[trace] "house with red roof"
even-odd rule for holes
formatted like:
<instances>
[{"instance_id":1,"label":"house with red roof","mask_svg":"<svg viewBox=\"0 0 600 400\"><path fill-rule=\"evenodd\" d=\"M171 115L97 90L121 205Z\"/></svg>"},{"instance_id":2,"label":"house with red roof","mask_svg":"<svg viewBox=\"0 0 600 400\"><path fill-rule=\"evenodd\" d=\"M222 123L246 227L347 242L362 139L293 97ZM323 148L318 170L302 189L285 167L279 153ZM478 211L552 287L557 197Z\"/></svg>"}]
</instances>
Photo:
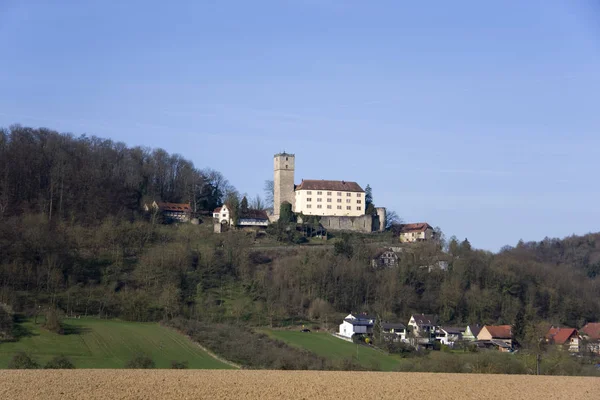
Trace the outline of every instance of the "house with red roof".
<instances>
[{"instance_id":1,"label":"house with red roof","mask_svg":"<svg viewBox=\"0 0 600 400\"><path fill-rule=\"evenodd\" d=\"M551 327L545 337L547 342L552 345L557 345L566 348L571 352L580 352L580 337L577 329L573 328L565 328Z\"/></svg>"},{"instance_id":2,"label":"house with red roof","mask_svg":"<svg viewBox=\"0 0 600 400\"><path fill-rule=\"evenodd\" d=\"M580 331L581 335L587 342L587 349L594 353L600 354L600 323L589 323L584 326Z\"/></svg>"},{"instance_id":3,"label":"house with red roof","mask_svg":"<svg viewBox=\"0 0 600 400\"><path fill-rule=\"evenodd\" d=\"M429 224L425 222L419 223L401 224L400 229L399 238L401 243L410 243L430 240L434 238L434 232L433 228Z\"/></svg>"},{"instance_id":4,"label":"house with red roof","mask_svg":"<svg viewBox=\"0 0 600 400\"><path fill-rule=\"evenodd\" d=\"M512 335L512 329L511 325L485 325L481 330L477 336L477 344L483 347L497 347L499 351L506 352L512 351L513 344Z\"/></svg>"},{"instance_id":5,"label":"house with red roof","mask_svg":"<svg viewBox=\"0 0 600 400\"><path fill-rule=\"evenodd\" d=\"M154 201L151 205L145 204L144 209L147 213L151 211L155 213L160 213L165 219L181 222L187 222L191 220L192 213L192 209L190 203L180 203L160 202Z\"/></svg>"}]
</instances>

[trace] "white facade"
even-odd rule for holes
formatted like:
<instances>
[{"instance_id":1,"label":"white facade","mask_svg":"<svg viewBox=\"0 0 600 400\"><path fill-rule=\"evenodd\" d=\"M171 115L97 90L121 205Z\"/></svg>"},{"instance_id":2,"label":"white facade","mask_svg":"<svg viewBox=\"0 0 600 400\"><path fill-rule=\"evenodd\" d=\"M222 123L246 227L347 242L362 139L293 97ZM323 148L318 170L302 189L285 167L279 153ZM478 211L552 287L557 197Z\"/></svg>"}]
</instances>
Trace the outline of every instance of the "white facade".
<instances>
[{"instance_id":1,"label":"white facade","mask_svg":"<svg viewBox=\"0 0 600 400\"><path fill-rule=\"evenodd\" d=\"M404 232L400 233L400 241L403 243L411 243L419 241L425 241L433 239L433 228L428 228L423 231L416 231Z\"/></svg>"},{"instance_id":2,"label":"white facade","mask_svg":"<svg viewBox=\"0 0 600 400\"><path fill-rule=\"evenodd\" d=\"M338 334L343 337L350 338L355 334L372 334L374 321L373 318L365 316L365 317L355 314L349 314L339 326Z\"/></svg>"},{"instance_id":3,"label":"white facade","mask_svg":"<svg viewBox=\"0 0 600 400\"><path fill-rule=\"evenodd\" d=\"M217 220L220 223L226 223L231 225L233 221L232 220L230 214L230 212L225 204L221 207L216 209L213 213L213 218Z\"/></svg>"},{"instance_id":4,"label":"white facade","mask_svg":"<svg viewBox=\"0 0 600 400\"><path fill-rule=\"evenodd\" d=\"M365 214L365 192L334 191L332 190L306 190L302 189L295 191L295 207L294 212L306 215L329 216L360 216Z\"/></svg>"}]
</instances>

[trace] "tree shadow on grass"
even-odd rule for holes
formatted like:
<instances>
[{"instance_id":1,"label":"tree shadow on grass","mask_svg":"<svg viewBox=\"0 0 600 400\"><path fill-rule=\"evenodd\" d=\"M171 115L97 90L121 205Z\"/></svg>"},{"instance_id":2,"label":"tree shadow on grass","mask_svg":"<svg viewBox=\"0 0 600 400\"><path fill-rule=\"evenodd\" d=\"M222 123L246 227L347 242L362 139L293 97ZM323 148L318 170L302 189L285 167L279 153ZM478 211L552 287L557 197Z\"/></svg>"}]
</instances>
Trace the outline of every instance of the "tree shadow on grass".
<instances>
[{"instance_id":1,"label":"tree shadow on grass","mask_svg":"<svg viewBox=\"0 0 600 400\"><path fill-rule=\"evenodd\" d=\"M63 335L76 335L85 333L91 331L91 329L87 327L80 326L76 325L64 324L62 326L63 331Z\"/></svg>"},{"instance_id":2,"label":"tree shadow on grass","mask_svg":"<svg viewBox=\"0 0 600 400\"><path fill-rule=\"evenodd\" d=\"M17 313L14 317L14 324L12 330L12 339L6 341L10 341L15 342L23 338L36 336L40 335L36 333L35 334L33 330L22 324L27 320L24 316Z\"/></svg>"}]
</instances>

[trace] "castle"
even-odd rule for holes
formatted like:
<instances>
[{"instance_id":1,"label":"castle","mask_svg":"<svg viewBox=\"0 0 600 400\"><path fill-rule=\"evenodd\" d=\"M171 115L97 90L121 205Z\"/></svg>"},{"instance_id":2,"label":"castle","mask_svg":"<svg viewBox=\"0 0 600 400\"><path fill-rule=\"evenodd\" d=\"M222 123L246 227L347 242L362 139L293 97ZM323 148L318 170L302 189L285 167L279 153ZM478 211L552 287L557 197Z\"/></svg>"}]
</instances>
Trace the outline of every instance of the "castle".
<instances>
[{"instance_id":1,"label":"castle","mask_svg":"<svg viewBox=\"0 0 600 400\"><path fill-rule=\"evenodd\" d=\"M356 182L325 180L303 180L299 185L295 185L294 179L295 169L295 155L283 152L274 155L274 210L270 220L275 221L279 219L280 207L285 202L289 203L295 213L307 216L319 216L321 225L327 230L346 230L364 232L373 232L385 230L386 208L377 208L374 215L366 215L365 192Z\"/></svg>"}]
</instances>

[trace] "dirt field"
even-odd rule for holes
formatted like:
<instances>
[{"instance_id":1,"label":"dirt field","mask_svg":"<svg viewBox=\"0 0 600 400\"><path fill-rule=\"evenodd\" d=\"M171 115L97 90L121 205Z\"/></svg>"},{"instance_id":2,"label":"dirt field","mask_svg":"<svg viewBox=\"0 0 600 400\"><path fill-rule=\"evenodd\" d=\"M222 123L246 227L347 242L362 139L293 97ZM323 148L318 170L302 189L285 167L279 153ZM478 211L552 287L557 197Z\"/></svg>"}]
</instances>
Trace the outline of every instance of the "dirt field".
<instances>
[{"instance_id":1,"label":"dirt field","mask_svg":"<svg viewBox=\"0 0 600 400\"><path fill-rule=\"evenodd\" d=\"M518 400L553 399L597 399L600 392L600 378L490 375L354 372L244 371L174 370L98 370L28 371L6 370L0 372L0 399L261 399L357 399L455 399L459 400L489 398Z\"/></svg>"}]
</instances>

